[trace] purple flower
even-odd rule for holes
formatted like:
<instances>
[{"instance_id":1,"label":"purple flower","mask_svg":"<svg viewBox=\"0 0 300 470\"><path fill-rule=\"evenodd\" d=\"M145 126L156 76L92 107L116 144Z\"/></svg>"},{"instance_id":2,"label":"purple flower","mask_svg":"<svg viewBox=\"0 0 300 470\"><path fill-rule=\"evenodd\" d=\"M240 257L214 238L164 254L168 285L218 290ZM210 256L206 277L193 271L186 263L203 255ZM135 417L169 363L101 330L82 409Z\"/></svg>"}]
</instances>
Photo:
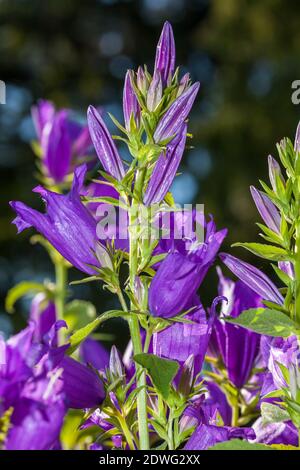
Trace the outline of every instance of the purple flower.
<instances>
[{"instance_id":1,"label":"purple flower","mask_svg":"<svg viewBox=\"0 0 300 470\"><path fill-rule=\"evenodd\" d=\"M212 350L217 350L217 354L221 356L228 373L229 380L239 389L243 387L247 382L259 352L260 335L237 326L229 324L220 318L216 320L214 329L212 335ZM224 277L220 270L219 275L219 294L228 300L227 305L224 301L221 313L224 316L238 317L245 309L260 307L262 305L260 296L255 293L241 281L235 283Z\"/></svg>"},{"instance_id":2,"label":"purple flower","mask_svg":"<svg viewBox=\"0 0 300 470\"><path fill-rule=\"evenodd\" d=\"M169 189L175 177L184 151L186 139L187 125L184 123L176 136L167 146L166 154L162 153L156 163L148 184L144 197L144 204L148 206L162 201Z\"/></svg>"},{"instance_id":3,"label":"purple flower","mask_svg":"<svg viewBox=\"0 0 300 470\"><path fill-rule=\"evenodd\" d=\"M253 185L250 188L253 199L260 214L266 225L273 231L278 234L280 234L281 217L279 211L267 195L262 192L257 190Z\"/></svg>"},{"instance_id":4,"label":"purple flower","mask_svg":"<svg viewBox=\"0 0 300 470\"><path fill-rule=\"evenodd\" d=\"M32 116L41 146L42 152L42 162L47 176L53 179L55 183L61 183L65 178L80 161L80 157L84 156L91 144L91 142L87 127L78 124L70 118L70 111L65 109L56 112L54 105L50 102L42 99L38 104L32 108Z\"/></svg>"},{"instance_id":5,"label":"purple flower","mask_svg":"<svg viewBox=\"0 0 300 470\"><path fill-rule=\"evenodd\" d=\"M56 318L55 306L53 302L49 302L46 298L45 293L38 293L33 299L31 304L30 313L30 320L35 323L34 334L34 340L41 342L46 334L48 333L55 322Z\"/></svg>"},{"instance_id":6,"label":"purple flower","mask_svg":"<svg viewBox=\"0 0 300 470\"><path fill-rule=\"evenodd\" d=\"M233 439L239 438L248 440L251 439L255 439L255 431L251 428L239 428L224 426L218 426L212 425L200 424L196 429L186 444L183 450L203 450L208 449L212 447L218 443L227 441Z\"/></svg>"},{"instance_id":7,"label":"purple flower","mask_svg":"<svg viewBox=\"0 0 300 470\"><path fill-rule=\"evenodd\" d=\"M164 84L170 81L175 69L175 44L173 32L171 24L167 20L164 24L159 41L157 47L155 61L155 71L159 71L162 77Z\"/></svg>"},{"instance_id":8,"label":"purple flower","mask_svg":"<svg viewBox=\"0 0 300 470\"><path fill-rule=\"evenodd\" d=\"M158 143L167 139L168 139L177 134L178 130L182 125L187 118L189 114L192 107L200 86L200 82L196 82L181 95L176 99L168 109L159 122L154 134L154 141Z\"/></svg>"},{"instance_id":9,"label":"purple flower","mask_svg":"<svg viewBox=\"0 0 300 470\"><path fill-rule=\"evenodd\" d=\"M124 166L118 152L115 144L105 124L100 115L93 106L89 106L87 115L88 117L88 124L92 141L99 159L105 170L107 172L115 178L121 181L125 174Z\"/></svg>"},{"instance_id":10,"label":"purple flower","mask_svg":"<svg viewBox=\"0 0 300 470\"><path fill-rule=\"evenodd\" d=\"M221 253L219 256L226 266L241 280L251 289L256 293L262 297L262 299L266 300L282 305L283 303L283 298L281 294L277 288L269 278L262 272L250 264L240 260L226 253Z\"/></svg>"},{"instance_id":11,"label":"purple flower","mask_svg":"<svg viewBox=\"0 0 300 470\"><path fill-rule=\"evenodd\" d=\"M182 366L190 356L194 356L194 368L196 374L201 371L204 359L207 349L215 318L215 309L216 303L214 303L208 319L206 313L197 296L196 295L190 306L195 308L188 314L184 318L194 323L183 323L177 322L160 332L153 335L153 351L156 355L178 361Z\"/></svg>"},{"instance_id":12,"label":"purple flower","mask_svg":"<svg viewBox=\"0 0 300 470\"><path fill-rule=\"evenodd\" d=\"M47 190L40 186L36 187L34 191L39 193L45 201L47 205L47 213L43 214L27 206L21 202L10 202L11 207L16 211L17 215L13 222L18 227L18 233L32 226L40 233L60 252L63 257L80 270L89 274L96 273L92 266L99 266L99 263L93 253L95 249L97 240L96 235L96 221L85 206L82 203L79 196L86 171L86 165L83 165L75 170L74 178L71 191L66 195L58 194Z\"/></svg>"},{"instance_id":13,"label":"purple flower","mask_svg":"<svg viewBox=\"0 0 300 470\"><path fill-rule=\"evenodd\" d=\"M277 184L275 180L279 177L283 184L285 183L281 170L280 166L276 160L270 155L268 157L268 163L269 177L273 191L277 192L276 191Z\"/></svg>"},{"instance_id":14,"label":"purple flower","mask_svg":"<svg viewBox=\"0 0 300 470\"><path fill-rule=\"evenodd\" d=\"M140 120L140 109L131 81L131 72L127 71L125 78L124 88L123 93L123 111L126 130L130 131L130 125L131 117L133 116L135 123L138 128Z\"/></svg>"},{"instance_id":15,"label":"purple flower","mask_svg":"<svg viewBox=\"0 0 300 470\"><path fill-rule=\"evenodd\" d=\"M254 422L253 426L256 436L254 443L261 443L269 445L276 444L291 445L297 447L298 445L298 431L294 425L290 421L284 422L264 423L261 417Z\"/></svg>"},{"instance_id":16,"label":"purple flower","mask_svg":"<svg viewBox=\"0 0 300 470\"><path fill-rule=\"evenodd\" d=\"M188 251L185 244L181 245L180 243L173 249L161 263L151 283L149 291L149 308L152 315L168 318L179 314L185 310L190 303L204 278L209 268L212 264L227 232L226 228L216 232L214 223L211 220L207 225L205 239L204 243L200 243L196 240L192 241Z\"/></svg>"},{"instance_id":17,"label":"purple flower","mask_svg":"<svg viewBox=\"0 0 300 470\"><path fill-rule=\"evenodd\" d=\"M80 350L80 355L83 362L87 365L92 365L92 367L98 370L104 370L108 366L109 362L109 353L106 348L104 348L100 342L95 340L91 338L87 338L81 345Z\"/></svg>"}]
</instances>

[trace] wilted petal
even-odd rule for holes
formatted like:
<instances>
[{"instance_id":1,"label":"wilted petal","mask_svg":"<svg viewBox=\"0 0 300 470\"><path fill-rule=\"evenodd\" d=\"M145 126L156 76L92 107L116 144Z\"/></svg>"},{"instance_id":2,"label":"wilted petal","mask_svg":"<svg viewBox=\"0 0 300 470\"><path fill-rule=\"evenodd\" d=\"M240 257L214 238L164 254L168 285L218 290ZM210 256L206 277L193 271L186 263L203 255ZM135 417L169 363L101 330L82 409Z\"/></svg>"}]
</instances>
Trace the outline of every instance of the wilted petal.
<instances>
[{"instance_id":1,"label":"wilted petal","mask_svg":"<svg viewBox=\"0 0 300 470\"><path fill-rule=\"evenodd\" d=\"M149 205L161 202L168 191L175 177L184 151L186 139L187 125L184 123L181 129L173 140L167 146L166 154L161 154L156 163L145 193L144 200L144 204L148 206Z\"/></svg>"},{"instance_id":2,"label":"wilted petal","mask_svg":"<svg viewBox=\"0 0 300 470\"><path fill-rule=\"evenodd\" d=\"M125 173L124 167L114 142L101 116L93 106L89 106L88 111L88 124L90 133L97 155L105 170L116 179L120 180L124 177Z\"/></svg>"},{"instance_id":3,"label":"wilted petal","mask_svg":"<svg viewBox=\"0 0 300 470\"><path fill-rule=\"evenodd\" d=\"M283 304L283 298L276 286L273 283L265 274L250 264L240 260L237 258L225 253L221 253L219 256L226 266L251 289L262 297L262 299L270 301L279 304Z\"/></svg>"},{"instance_id":4,"label":"wilted petal","mask_svg":"<svg viewBox=\"0 0 300 470\"><path fill-rule=\"evenodd\" d=\"M262 192L257 190L255 187L251 186L250 188L253 199L258 210L261 216L265 223L270 229L276 233L280 234L281 217L279 211L267 195Z\"/></svg>"},{"instance_id":5,"label":"wilted petal","mask_svg":"<svg viewBox=\"0 0 300 470\"><path fill-rule=\"evenodd\" d=\"M178 130L182 125L187 118L192 107L200 86L200 82L196 82L178 98L175 101L166 112L159 122L154 135L154 139L157 143L173 136L177 134Z\"/></svg>"}]
</instances>

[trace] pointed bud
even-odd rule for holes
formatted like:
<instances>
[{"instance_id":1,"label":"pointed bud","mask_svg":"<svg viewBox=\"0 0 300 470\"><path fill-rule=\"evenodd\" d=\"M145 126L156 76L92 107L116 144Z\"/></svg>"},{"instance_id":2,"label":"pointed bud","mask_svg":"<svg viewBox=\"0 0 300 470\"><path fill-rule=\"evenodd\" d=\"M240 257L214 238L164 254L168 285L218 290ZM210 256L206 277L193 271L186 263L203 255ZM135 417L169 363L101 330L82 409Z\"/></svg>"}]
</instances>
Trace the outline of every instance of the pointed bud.
<instances>
[{"instance_id":1,"label":"pointed bud","mask_svg":"<svg viewBox=\"0 0 300 470\"><path fill-rule=\"evenodd\" d=\"M243 261L233 256L226 253L221 253L219 256L225 265L241 280L250 288L264 299L281 305L283 304L283 298L281 294L277 288L269 278L262 272L250 264Z\"/></svg>"},{"instance_id":2,"label":"pointed bud","mask_svg":"<svg viewBox=\"0 0 300 470\"><path fill-rule=\"evenodd\" d=\"M285 183L281 170L280 166L276 160L270 155L269 154L268 159L269 178L273 191L277 192L276 191L276 179L279 177L282 181L284 185Z\"/></svg>"},{"instance_id":3,"label":"pointed bud","mask_svg":"<svg viewBox=\"0 0 300 470\"><path fill-rule=\"evenodd\" d=\"M169 138L173 135L177 134L178 130L187 118L189 114L192 107L200 86L200 82L196 82L178 98L173 103L161 119L158 125L154 134L154 141L157 143Z\"/></svg>"},{"instance_id":4,"label":"pointed bud","mask_svg":"<svg viewBox=\"0 0 300 470\"><path fill-rule=\"evenodd\" d=\"M130 132L130 126L131 116L133 115L137 128L139 126L140 114L140 108L131 82L132 78L132 72L128 70L126 74L125 79L123 94L123 109L125 125L126 129Z\"/></svg>"},{"instance_id":5,"label":"pointed bud","mask_svg":"<svg viewBox=\"0 0 300 470\"><path fill-rule=\"evenodd\" d=\"M113 344L111 350L109 364L109 369L112 376L112 377L116 378L120 378L124 376L124 370L121 358L117 349Z\"/></svg>"},{"instance_id":6,"label":"pointed bud","mask_svg":"<svg viewBox=\"0 0 300 470\"><path fill-rule=\"evenodd\" d=\"M266 194L258 190L253 186L250 187L251 194L259 213L267 226L276 233L280 234L281 217L279 211L270 199Z\"/></svg>"},{"instance_id":7,"label":"pointed bud","mask_svg":"<svg viewBox=\"0 0 300 470\"><path fill-rule=\"evenodd\" d=\"M144 71L142 67L140 65L137 72L137 76L136 81L138 89L140 90L143 95L147 93L146 92L148 88L148 84L146 76Z\"/></svg>"},{"instance_id":8,"label":"pointed bud","mask_svg":"<svg viewBox=\"0 0 300 470\"><path fill-rule=\"evenodd\" d=\"M295 136L294 147L295 152L299 152L300 150L300 122L299 122L297 127Z\"/></svg>"},{"instance_id":9,"label":"pointed bud","mask_svg":"<svg viewBox=\"0 0 300 470\"><path fill-rule=\"evenodd\" d=\"M162 153L157 161L150 179L144 196L144 204L148 206L162 201L169 189L175 177L184 151L186 139L187 127L186 123L184 123L176 136L167 146L166 154Z\"/></svg>"},{"instance_id":10,"label":"pointed bud","mask_svg":"<svg viewBox=\"0 0 300 470\"><path fill-rule=\"evenodd\" d=\"M163 82L165 85L172 76L174 72L175 66L175 44L173 32L172 27L170 23L166 21L163 27L156 51L155 64L155 71L160 71L162 78Z\"/></svg>"},{"instance_id":11,"label":"pointed bud","mask_svg":"<svg viewBox=\"0 0 300 470\"><path fill-rule=\"evenodd\" d=\"M162 98L163 90L162 85L162 81L161 76L159 71L155 71L154 75L149 87L147 94L147 106L148 110L152 112L156 109L160 102Z\"/></svg>"},{"instance_id":12,"label":"pointed bud","mask_svg":"<svg viewBox=\"0 0 300 470\"><path fill-rule=\"evenodd\" d=\"M96 245L95 249L95 253L98 260L100 264L100 266L107 268L108 268L113 271L113 265L111 257L108 251L104 245L99 242Z\"/></svg>"},{"instance_id":13,"label":"pointed bud","mask_svg":"<svg viewBox=\"0 0 300 470\"><path fill-rule=\"evenodd\" d=\"M90 133L97 155L105 170L107 172L115 178L120 180L124 177L125 173L124 167L114 142L105 124L100 115L93 106L89 106L87 115L88 119L88 124Z\"/></svg>"},{"instance_id":14,"label":"pointed bud","mask_svg":"<svg viewBox=\"0 0 300 470\"><path fill-rule=\"evenodd\" d=\"M182 396L187 397L188 397L192 389L193 384L194 380L194 365L195 359L193 354L191 354L187 359L183 365L178 386L178 391Z\"/></svg>"},{"instance_id":15,"label":"pointed bud","mask_svg":"<svg viewBox=\"0 0 300 470\"><path fill-rule=\"evenodd\" d=\"M190 81L190 74L188 73L186 73L182 78L180 81L177 93L177 97L178 97L188 88Z\"/></svg>"}]
</instances>

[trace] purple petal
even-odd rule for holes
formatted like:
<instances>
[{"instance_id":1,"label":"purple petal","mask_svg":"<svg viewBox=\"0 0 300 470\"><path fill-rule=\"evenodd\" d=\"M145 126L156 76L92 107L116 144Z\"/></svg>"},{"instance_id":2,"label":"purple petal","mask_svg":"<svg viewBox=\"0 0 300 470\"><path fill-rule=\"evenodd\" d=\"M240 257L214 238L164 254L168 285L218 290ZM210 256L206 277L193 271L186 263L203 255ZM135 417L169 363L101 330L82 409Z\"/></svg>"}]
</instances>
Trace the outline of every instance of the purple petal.
<instances>
[{"instance_id":1,"label":"purple petal","mask_svg":"<svg viewBox=\"0 0 300 470\"><path fill-rule=\"evenodd\" d=\"M55 115L55 108L52 102L45 100L39 100L36 106L33 106L31 110L32 117L36 132L40 141L41 139L43 130L46 124L51 123Z\"/></svg>"},{"instance_id":2,"label":"purple petal","mask_svg":"<svg viewBox=\"0 0 300 470\"><path fill-rule=\"evenodd\" d=\"M109 354L106 348L104 348L100 342L95 340L91 338L87 338L81 345L80 350L80 355L83 361L86 365L91 364L95 369L100 370L104 370L109 364Z\"/></svg>"},{"instance_id":3,"label":"purple petal","mask_svg":"<svg viewBox=\"0 0 300 470\"><path fill-rule=\"evenodd\" d=\"M155 71L158 70L161 74L164 83L167 83L168 79L173 75L175 68L175 44L173 32L171 24L167 20L163 27L156 51L155 64Z\"/></svg>"},{"instance_id":4,"label":"purple petal","mask_svg":"<svg viewBox=\"0 0 300 470\"><path fill-rule=\"evenodd\" d=\"M175 177L184 151L186 139L187 125L184 123L181 129L173 140L167 146L166 154L161 154L155 166L149 182L147 188L144 198L144 204L148 206L149 205L161 202L167 193Z\"/></svg>"},{"instance_id":5,"label":"purple petal","mask_svg":"<svg viewBox=\"0 0 300 470\"><path fill-rule=\"evenodd\" d=\"M88 124L90 133L97 155L105 170L116 179L120 180L124 177L125 173L124 167L114 142L105 124L100 115L93 106L89 106L88 111Z\"/></svg>"},{"instance_id":6,"label":"purple petal","mask_svg":"<svg viewBox=\"0 0 300 470\"><path fill-rule=\"evenodd\" d=\"M130 124L131 114L134 117L137 127L139 126L140 114L140 109L131 81L131 72L128 70L126 74L125 79L123 94L123 110L124 116L125 126L128 131L130 130Z\"/></svg>"},{"instance_id":7,"label":"purple petal","mask_svg":"<svg viewBox=\"0 0 300 470\"><path fill-rule=\"evenodd\" d=\"M71 358L65 357L60 365L63 369L62 379L63 383L63 390L66 397L67 405L71 408L79 409L84 408L91 408L101 404L105 395L103 385L100 379L94 371Z\"/></svg>"},{"instance_id":8,"label":"purple petal","mask_svg":"<svg viewBox=\"0 0 300 470\"><path fill-rule=\"evenodd\" d=\"M239 278L250 288L264 299L281 305L283 304L283 298L276 286L273 283L265 274L250 264L240 260L230 255L222 252L219 256L226 266Z\"/></svg>"},{"instance_id":9,"label":"purple petal","mask_svg":"<svg viewBox=\"0 0 300 470\"><path fill-rule=\"evenodd\" d=\"M192 107L200 86L200 82L196 82L178 98L175 101L166 112L159 122L154 135L154 139L157 143L177 134L178 130L182 125L187 118Z\"/></svg>"},{"instance_id":10,"label":"purple petal","mask_svg":"<svg viewBox=\"0 0 300 470\"><path fill-rule=\"evenodd\" d=\"M93 254L96 242L96 222L88 210L82 203L79 196L87 166L83 165L76 169L71 192L66 195L58 194L47 190L41 187L35 188L35 191L41 194L47 205L47 213L43 214L27 206L21 202L10 202L11 207L16 211L17 215L13 222L17 227L19 232L27 228L32 226L40 233L72 264L80 270L89 274L93 274L96 272L89 265L97 265L97 261Z\"/></svg>"},{"instance_id":11,"label":"purple petal","mask_svg":"<svg viewBox=\"0 0 300 470\"><path fill-rule=\"evenodd\" d=\"M253 199L258 210L262 218L267 226L276 233L280 234L281 217L279 211L267 195L262 192L257 190L255 187L251 186L250 188Z\"/></svg>"},{"instance_id":12,"label":"purple petal","mask_svg":"<svg viewBox=\"0 0 300 470\"><path fill-rule=\"evenodd\" d=\"M72 154L71 149L71 142L68 130L67 123L68 115L66 111L60 111L55 116L52 122L43 128L42 141L43 154L44 163L46 167L48 175L53 178L55 182L61 182L70 170L71 158Z\"/></svg>"}]
</instances>

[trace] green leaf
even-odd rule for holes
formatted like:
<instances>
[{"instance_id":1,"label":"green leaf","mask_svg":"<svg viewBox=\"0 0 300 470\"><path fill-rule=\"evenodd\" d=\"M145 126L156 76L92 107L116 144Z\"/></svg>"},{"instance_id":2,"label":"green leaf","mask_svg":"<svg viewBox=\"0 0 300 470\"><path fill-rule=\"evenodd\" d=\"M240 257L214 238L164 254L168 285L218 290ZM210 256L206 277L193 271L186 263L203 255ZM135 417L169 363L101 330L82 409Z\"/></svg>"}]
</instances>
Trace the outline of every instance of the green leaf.
<instances>
[{"instance_id":1,"label":"green leaf","mask_svg":"<svg viewBox=\"0 0 300 470\"><path fill-rule=\"evenodd\" d=\"M5 307L8 313L13 313L14 309L14 304L22 297L26 295L30 295L41 292L45 292L45 287L43 284L34 282L27 281L23 281L11 288L8 292L5 302Z\"/></svg>"},{"instance_id":2,"label":"green leaf","mask_svg":"<svg viewBox=\"0 0 300 470\"><path fill-rule=\"evenodd\" d=\"M95 307L91 302L80 300L74 300L65 306L64 317L70 331L84 327L88 323L96 317L96 311Z\"/></svg>"},{"instance_id":3,"label":"green leaf","mask_svg":"<svg viewBox=\"0 0 300 470\"><path fill-rule=\"evenodd\" d=\"M125 312L120 310L112 310L104 313L91 322L86 325L75 332L70 338L70 347L67 352L70 356L89 335L102 323L112 318L120 317L124 317L129 314Z\"/></svg>"},{"instance_id":4,"label":"green leaf","mask_svg":"<svg viewBox=\"0 0 300 470\"><path fill-rule=\"evenodd\" d=\"M288 259L288 255L286 251L282 248L273 245L269 245L257 243L236 243L231 246L238 247L242 247L254 254L265 259L273 261L285 261Z\"/></svg>"},{"instance_id":5,"label":"green leaf","mask_svg":"<svg viewBox=\"0 0 300 470\"><path fill-rule=\"evenodd\" d=\"M288 316L281 312L270 309L259 308L255 309L250 309L242 312L240 316L233 318L228 317L222 318L227 322L238 325L261 334L277 337L287 337L299 331L297 324L291 320Z\"/></svg>"},{"instance_id":6,"label":"green leaf","mask_svg":"<svg viewBox=\"0 0 300 470\"><path fill-rule=\"evenodd\" d=\"M232 440L224 442L219 443L208 449L209 450L273 450L271 447L263 444L252 444L247 441L238 439L232 439Z\"/></svg>"},{"instance_id":7,"label":"green leaf","mask_svg":"<svg viewBox=\"0 0 300 470\"><path fill-rule=\"evenodd\" d=\"M278 423L286 421L290 419L289 413L284 409L277 405L272 404L267 402L263 402L261 405L262 422L264 426L265 425L271 423Z\"/></svg>"},{"instance_id":8,"label":"green leaf","mask_svg":"<svg viewBox=\"0 0 300 470\"><path fill-rule=\"evenodd\" d=\"M166 400L169 394L170 389L170 385L178 370L179 366L177 362L171 360L163 359L153 354L148 354L142 353L134 356L134 360L148 371L153 383L157 389Z\"/></svg>"}]
</instances>

